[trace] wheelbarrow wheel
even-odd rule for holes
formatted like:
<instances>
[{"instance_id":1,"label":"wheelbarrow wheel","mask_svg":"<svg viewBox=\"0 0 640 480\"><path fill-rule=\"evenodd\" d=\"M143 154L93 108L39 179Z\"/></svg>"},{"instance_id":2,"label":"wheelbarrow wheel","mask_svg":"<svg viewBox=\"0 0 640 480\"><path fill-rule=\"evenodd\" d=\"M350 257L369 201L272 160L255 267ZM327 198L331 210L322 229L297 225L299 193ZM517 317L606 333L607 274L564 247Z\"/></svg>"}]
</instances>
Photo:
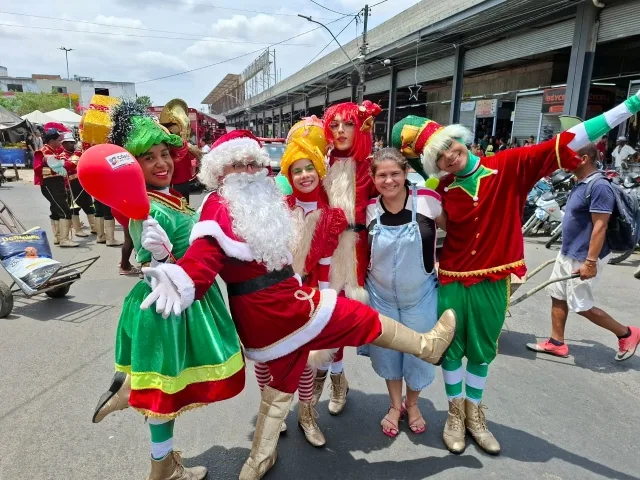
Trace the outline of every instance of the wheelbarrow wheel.
<instances>
[{"instance_id":1,"label":"wheelbarrow wheel","mask_svg":"<svg viewBox=\"0 0 640 480\"><path fill-rule=\"evenodd\" d=\"M70 290L71 284L66 284L68 285L63 285L61 286L45 292L48 297L53 298L62 298L66 296L69 292Z\"/></svg>"},{"instance_id":2,"label":"wheelbarrow wheel","mask_svg":"<svg viewBox=\"0 0 640 480\"><path fill-rule=\"evenodd\" d=\"M8 316L12 311L14 303L13 302L13 295L9 286L4 283L0 281L0 318L4 318Z\"/></svg>"}]
</instances>

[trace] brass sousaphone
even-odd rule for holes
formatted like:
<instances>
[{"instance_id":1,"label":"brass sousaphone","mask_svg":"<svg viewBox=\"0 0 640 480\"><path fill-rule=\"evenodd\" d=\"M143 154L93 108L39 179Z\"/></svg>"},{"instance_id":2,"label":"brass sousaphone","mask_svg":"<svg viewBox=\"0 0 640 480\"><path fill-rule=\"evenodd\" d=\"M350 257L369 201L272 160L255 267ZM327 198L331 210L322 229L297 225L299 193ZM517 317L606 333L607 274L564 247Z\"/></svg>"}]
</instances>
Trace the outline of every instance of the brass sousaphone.
<instances>
[{"instance_id":1,"label":"brass sousaphone","mask_svg":"<svg viewBox=\"0 0 640 480\"><path fill-rule=\"evenodd\" d=\"M178 135L186 142L190 140L191 131L188 107L184 100L176 98L169 101L160 113L159 122L170 131L170 133Z\"/></svg>"}]
</instances>

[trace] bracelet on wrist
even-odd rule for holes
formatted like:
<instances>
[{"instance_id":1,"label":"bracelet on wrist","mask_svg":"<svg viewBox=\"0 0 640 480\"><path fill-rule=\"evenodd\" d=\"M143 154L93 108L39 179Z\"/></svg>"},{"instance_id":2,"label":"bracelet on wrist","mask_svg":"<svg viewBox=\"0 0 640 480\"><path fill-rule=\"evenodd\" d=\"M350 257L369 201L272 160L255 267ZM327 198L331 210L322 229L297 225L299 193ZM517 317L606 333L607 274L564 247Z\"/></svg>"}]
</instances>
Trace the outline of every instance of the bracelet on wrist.
<instances>
[{"instance_id":1,"label":"bracelet on wrist","mask_svg":"<svg viewBox=\"0 0 640 480\"><path fill-rule=\"evenodd\" d=\"M585 263L589 263L596 264L598 263L598 260L595 260L587 258L585 262Z\"/></svg>"}]
</instances>

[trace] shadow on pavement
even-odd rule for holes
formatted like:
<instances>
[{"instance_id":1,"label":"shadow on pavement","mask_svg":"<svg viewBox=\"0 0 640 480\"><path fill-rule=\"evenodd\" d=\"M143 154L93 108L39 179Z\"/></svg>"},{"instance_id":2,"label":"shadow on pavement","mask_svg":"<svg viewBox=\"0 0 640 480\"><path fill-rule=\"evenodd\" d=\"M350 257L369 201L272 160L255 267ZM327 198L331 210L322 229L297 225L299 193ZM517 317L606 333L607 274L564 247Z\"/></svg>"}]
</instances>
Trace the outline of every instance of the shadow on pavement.
<instances>
[{"instance_id":1,"label":"shadow on pavement","mask_svg":"<svg viewBox=\"0 0 640 480\"><path fill-rule=\"evenodd\" d=\"M613 336L611 345L607 345L591 340L565 339L569 347L570 358L561 358L541 353L534 352L526 348L526 343L535 343L540 341L535 335L503 330L499 343L499 354L538 361L547 361L590 370L596 373L617 373L629 371L640 371L640 362L636 356L622 362L618 362L614 360L617 345Z\"/></svg>"},{"instance_id":2,"label":"shadow on pavement","mask_svg":"<svg viewBox=\"0 0 640 480\"><path fill-rule=\"evenodd\" d=\"M332 417L327 413L327 401L318 403L320 415L318 422L327 439L326 448L316 449L308 444L296 424L296 404L288 416L288 433L280 437L278 450L279 456L274 468L265 476L265 480L288 479L304 480L335 479L420 480L448 470L461 468L481 470L486 465L507 458L523 463L546 463L556 458L607 478L633 480L637 478L572 452L563 449L543 439L523 431L489 421L490 428L503 445L503 454L499 457L491 457L480 451L469 438L467 451L460 456L447 453L441 441L441 433L447 413L435 411L431 402L420 398L420 407L430 427L425 435L414 435L409 432L405 421L400 424L401 436L396 439L387 438L380 432L379 421L384 415L388 399L386 395L368 395L352 389L349 396L349 405L340 417ZM227 448L215 446L199 456L187 459L185 465L205 465L213 478L236 478L249 453L247 448ZM385 451L396 441L403 440L403 435L414 444L426 447L421 458L395 460L390 455L382 461L371 461L360 457L365 454ZM476 478L482 478L482 473L478 472ZM255 415L250 422L255 425Z\"/></svg>"},{"instance_id":3,"label":"shadow on pavement","mask_svg":"<svg viewBox=\"0 0 640 480\"><path fill-rule=\"evenodd\" d=\"M71 296L59 299L51 299L43 295L39 295L29 299L18 296L14 296L14 304L13 315L24 316L39 321L59 321L78 324L82 323L105 314L106 312L114 307L110 305L102 305L82 303L73 301Z\"/></svg>"}]
</instances>

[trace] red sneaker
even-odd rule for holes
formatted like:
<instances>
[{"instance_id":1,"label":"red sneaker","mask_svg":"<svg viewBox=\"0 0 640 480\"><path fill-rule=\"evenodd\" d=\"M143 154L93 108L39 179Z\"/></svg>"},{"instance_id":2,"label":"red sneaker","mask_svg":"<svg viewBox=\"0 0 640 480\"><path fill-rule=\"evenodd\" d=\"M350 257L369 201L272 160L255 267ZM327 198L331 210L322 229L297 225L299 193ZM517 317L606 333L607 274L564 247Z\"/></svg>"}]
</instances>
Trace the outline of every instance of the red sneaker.
<instances>
[{"instance_id":1,"label":"red sneaker","mask_svg":"<svg viewBox=\"0 0 640 480\"><path fill-rule=\"evenodd\" d=\"M640 343L640 328L630 326L631 335L627 338L619 339L619 350L615 358L616 361L623 361L628 359L634 355L638 346Z\"/></svg>"},{"instance_id":2,"label":"red sneaker","mask_svg":"<svg viewBox=\"0 0 640 480\"><path fill-rule=\"evenodd\" d=\"M530 343L525 346L530 350L541 353L546 353L554 356L566 358L569 356L569 350L567 345L565 344L559 346L555 345L548 340L536 344Z\"/></svg>"}]
</instances>

